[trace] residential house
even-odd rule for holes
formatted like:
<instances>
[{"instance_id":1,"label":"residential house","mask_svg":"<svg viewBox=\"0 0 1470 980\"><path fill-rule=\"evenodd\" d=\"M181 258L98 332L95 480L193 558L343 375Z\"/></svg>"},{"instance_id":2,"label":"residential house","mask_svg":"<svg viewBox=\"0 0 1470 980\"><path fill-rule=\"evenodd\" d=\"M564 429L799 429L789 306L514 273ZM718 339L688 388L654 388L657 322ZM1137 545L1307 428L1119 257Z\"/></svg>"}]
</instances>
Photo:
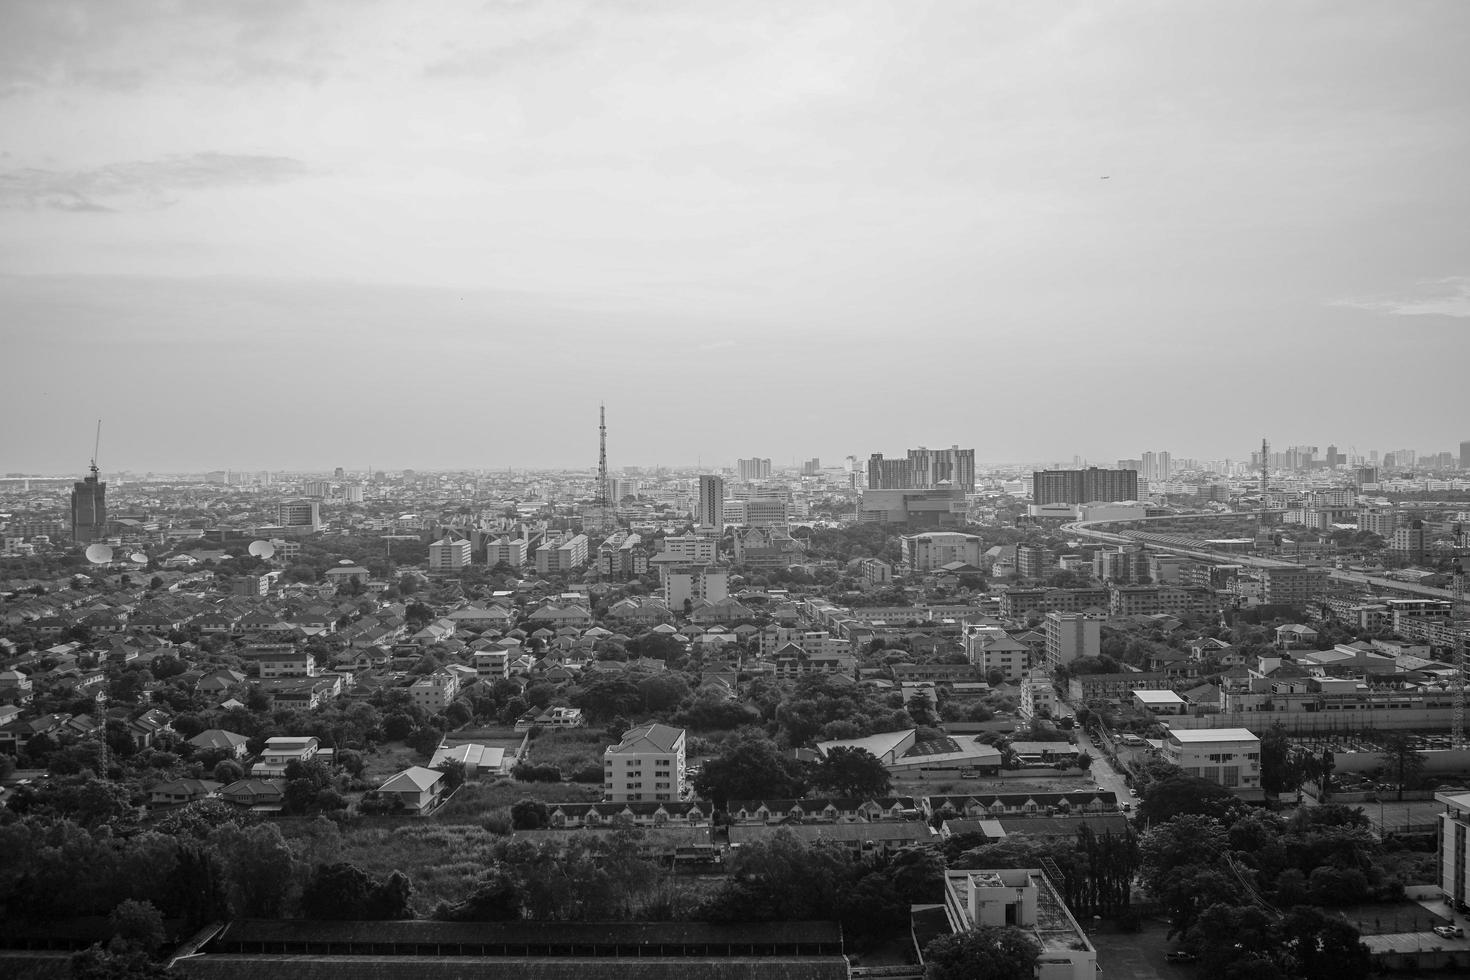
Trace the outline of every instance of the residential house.
<instances>
[{"instance_id":1,"label":"residential house","mask_svg":"<svg viewBox=\"0 0 1470 980\"><path fill-rule=\"evenodd\" d=\"M379 798L397 800L403 809L418 815L428 814L439 803L447 789L447 781L443 772L419 766L413 766L390 777L381 784L376 791Z\"/></svg>"}]
</instances>

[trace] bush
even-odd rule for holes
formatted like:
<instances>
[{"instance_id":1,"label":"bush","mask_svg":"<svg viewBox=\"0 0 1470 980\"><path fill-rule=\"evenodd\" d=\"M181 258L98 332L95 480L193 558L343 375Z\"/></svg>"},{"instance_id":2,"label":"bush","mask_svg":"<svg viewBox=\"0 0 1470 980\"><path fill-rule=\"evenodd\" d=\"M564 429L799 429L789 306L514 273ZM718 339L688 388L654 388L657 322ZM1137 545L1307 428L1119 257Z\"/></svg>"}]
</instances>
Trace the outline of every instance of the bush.
<instances>
[{"instance_id":1,"label":"bush","mask_svg":"<svg viewBox=\"0 0 1470 980\"><path fill-rule=\"evenodd\" d=\"M524 782L562 782L562 772L559 766L547 764L523 763L516 764L512 771L512 775L516 780ZM601 776L599 772L599 782L601 782Z\"/></svg>"}]
</instances>

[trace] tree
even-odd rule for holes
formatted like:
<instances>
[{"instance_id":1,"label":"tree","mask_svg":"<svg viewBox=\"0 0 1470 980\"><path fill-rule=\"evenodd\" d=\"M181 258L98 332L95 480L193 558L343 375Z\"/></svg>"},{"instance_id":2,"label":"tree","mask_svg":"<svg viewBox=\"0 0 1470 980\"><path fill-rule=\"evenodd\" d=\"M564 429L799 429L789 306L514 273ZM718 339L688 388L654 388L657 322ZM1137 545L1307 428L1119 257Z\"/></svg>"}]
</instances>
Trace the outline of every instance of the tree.
<instances>
[{"instance_id":1,"label":"tree","mask_svg":"<svg viewBox=\"0 0 1470 980\"><path fill-rule=\"evenodd\" d=\"M67 963L68 971L65 975L75 980L174 980L178 975L163 964L150 960L147 954L140 951L124 952L110 952L95 945L73 955Z\"/></svg>"},{"instance_id":2,"label":"tree","mask_svg":"<svg viewBox=\"0 0 1470 980\"><path fill-rule=\"evenodd\" d=\"M924 948L925 980L971 980L981 976L987 980L1031 980L1041 949L1037 943L1017 928L1008 926L983 926L978 928L937 938Z\"/></svg>"},{"instance_id":3,"label":"tree","mask_svg":"<svg viewBox=\"0 0 1470 980\"><path fill-rule=\"evenodd\" d=\"M1384 761L1383 768L1390 779L1397 787L1397 800L1402 802L1404 789L1416 787L1424 771L1424 757L1419 751L1414 737L1402 732L1388 732L1381 740Z\"/></svg>"},{"instance_id":4,"label":"tree","mask_svg":"<svg viewBox=\"0 0 1470 980\"><path fill-rule=\"evenodd\" d=\"M462 786L467 777L467 770L464 762L456 759L447 759L435 768L445 774L445 782L448 790L452 792Z\"/></svg>"},{"instance_id":5,"label":"tree","mask_svg":"<svg viewBox=\"0 0 1470 980\"><path fill-rule=\"evenodd\" d=\"M1278 925L1278 946L1285 950L1292 967L1290 974L1309 980L1366 980L1372 969L1370 950L1361 942L1358 931L1342 919L1325 915L1315 908L1298 906L1292 909Z\"/></svg>"},{"instance_id":6,"label":"tree","mask_svg":"<svg viewBox=\"0 0 1470 980\"><path fill-rule=\"evenodd\" d=\"M518 801L510 807L513 828L517 830L532 830L544 828L550 824L549 810L546 804L538 800L526 798Z\"/></svg>"},{"instance_id":7,"label":"tree","mask_svg":"<svg viewBox=\"0 0 1470 980\"><path fill-rule=\"evenodd\" d=\"M1295 793L1307 778L1307 768L1296 753L1283 725L1276 723L1261 737L1261 785L1265 791L1274 795Z\"/></svg>"},{"instance_id":8,"label":"tree","mask_svg":"<svg viewBox=\"0 0 1470 980\"><path fill-rule=\"evenodd\" d=\"M705 762L694 783L697 794L711 800L717 808L724 809L731 799L784 798L799 798L806 792L807 781L802 765L795 760L782 755L775 743L759 735L747 735L730 744L722 754Z\"/></svg>"},{"instance_id":9,"label":"tree","mask_svg":"<svg viewBox=\"0 0 1470 980\"><path fill-rule=\"evenodd\" d=\"M864 748L852 746L839 746L828 750L820 762L810 769L810 778L814 786L840 796L866 798L888 795L891 788L891 775L883 763Z\"/></svg>"},{"instance_id":10,"label":"tree","mask_svg":"<svg viewBox=\"0 0 1470 980\"><path fill-rule=\"evenodd\" d=\"M1228 820L1247 806L1230 791L1217 783L1196 776L1178 775L1154 781L1146 786L1137 810L1139 820L1146 824L1162 824L1182 815L1202 815Z\"/></svg>"},{"instance_id":11,"label":"tree","mask_svg":"<svg viewBox=\"0 0 1470 980\"><path fill-rule=\"evenodd\" d=\"M110 916L110 922L114 935L111 944L112 951L122 953L136 951L152 956L163 944L165 937L163 917L159 909L149 902L129 899L122 902L114 908Z\"/></svg>"}]
</instances>

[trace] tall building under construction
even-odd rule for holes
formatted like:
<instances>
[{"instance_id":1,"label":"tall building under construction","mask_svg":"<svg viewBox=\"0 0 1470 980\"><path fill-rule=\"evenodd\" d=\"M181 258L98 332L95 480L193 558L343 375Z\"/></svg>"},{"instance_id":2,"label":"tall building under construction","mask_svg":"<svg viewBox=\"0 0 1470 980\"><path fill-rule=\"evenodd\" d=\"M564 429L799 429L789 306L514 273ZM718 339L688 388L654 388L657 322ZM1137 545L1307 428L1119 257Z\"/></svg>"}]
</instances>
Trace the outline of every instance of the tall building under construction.
<instances>
[{"instance_id":1,"label":"tall building under construction","mask_svg":"<svg viewBox=\"0 0 1470 980\"><path fill-rule=\"evenodd\" d=\"M75 482L70 501L72 542L79 544L88 544L105 538L106 515L106 481L100 481L99 471L94 462L90 469L90 473L84 480Z\"/></svg>"}]
</instances>

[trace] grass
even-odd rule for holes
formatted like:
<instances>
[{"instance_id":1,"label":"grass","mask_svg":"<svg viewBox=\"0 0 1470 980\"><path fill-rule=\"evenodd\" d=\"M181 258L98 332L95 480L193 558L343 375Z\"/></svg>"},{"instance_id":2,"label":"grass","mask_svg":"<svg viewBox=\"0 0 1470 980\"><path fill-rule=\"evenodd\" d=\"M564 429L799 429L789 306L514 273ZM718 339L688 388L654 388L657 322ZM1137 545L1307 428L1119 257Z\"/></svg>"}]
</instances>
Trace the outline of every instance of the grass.
<instances>
[{"instance_id":1,"label":"grass","mask_svg":"<svg viewBox=\"0 0 1470 980\"><path fill-rule=\"evenodd\" d=\"M531 741L528 750L531 761L537 764L549 764L558 766L564 775L570 775L581 767L592 766L601 769L603 753L610 741L605 732L579 729L545 732Z\"/></svg>"},{"instance_id":2,"label":"grass","mask_svg":"<svg viewBox=\"0 0 1470 980\"><path fill-rule=\"evenodd\" d=\"M594 802L601 799L602 786L567 783L522 783L507 779L487 780L483 779L466 782L432 819L442 822L466 821L480 823L502 808L508 808L519 800L529 798L551 803L564 802Z\"/></svg>"},{"instance_id":3,"label":"grass","mask_svg":"<svg viewBox=\"0 0 1470 980\"><path fill-rule=\"evenodd\" d=\"M407 822L367 822L344 829L342 859L379 877L401 869L412 879L415 890L415 904L423 915L428 915L439 902L459 902L465 898L476 880L492 863L491 847L499 838L478 826L470 824L445 824L434 818Z\"/></svg>"},{"instance_id":4,"label":"grass","mask_svg":"<svg viewBox=\"0 0 1470 980\"><path fill-rule=\"evenodd\" d=\"M373 753L363 753L364 765L363 778L374 787L387 778L414 765L427 765L428 760L403 743L390 742L379 745Z\"/></svg>"}]
</instances>

